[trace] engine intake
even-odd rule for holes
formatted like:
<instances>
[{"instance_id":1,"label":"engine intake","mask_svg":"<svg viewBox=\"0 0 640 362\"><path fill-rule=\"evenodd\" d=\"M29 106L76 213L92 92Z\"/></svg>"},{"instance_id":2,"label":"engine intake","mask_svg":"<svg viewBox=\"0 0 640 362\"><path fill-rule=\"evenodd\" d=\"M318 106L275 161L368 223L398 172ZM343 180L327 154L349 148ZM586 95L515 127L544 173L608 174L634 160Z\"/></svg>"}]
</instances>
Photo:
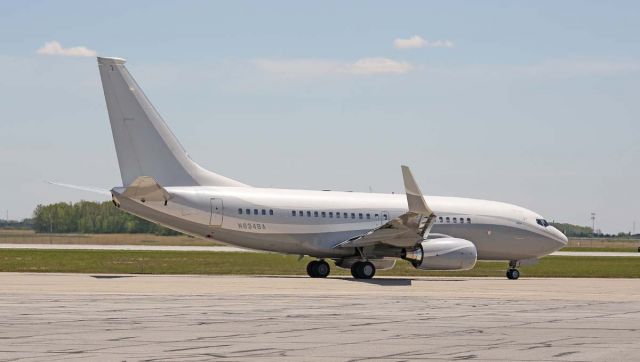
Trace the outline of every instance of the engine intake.
<instances>
[{"instance_id":1,"label":"engine intake","mask_svg":"<svg viewBox=\"0 0 640 362\"><path fill-rule=\"evenodd\" d=\"M425 270L468 270L473 268L477 260L477 250L474 244L470 241L463 239L451 238L426 239L414 249L403 249L401 253L401 258L410 261L415 268Z\"/></svg>"}]
</instances>

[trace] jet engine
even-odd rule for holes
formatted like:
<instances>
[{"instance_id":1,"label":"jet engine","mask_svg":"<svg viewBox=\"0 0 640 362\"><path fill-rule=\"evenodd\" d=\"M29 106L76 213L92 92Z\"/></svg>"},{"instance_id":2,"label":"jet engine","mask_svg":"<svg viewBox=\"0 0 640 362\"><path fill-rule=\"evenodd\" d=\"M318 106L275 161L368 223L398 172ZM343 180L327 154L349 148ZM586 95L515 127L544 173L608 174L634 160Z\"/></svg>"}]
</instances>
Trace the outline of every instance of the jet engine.
<instances>
[{"instance_id":1,"label":"jet engine","mask_svg":"<svg viewBox=\"0 0 640 362\"><path fill-rule=\"evenodd\" d=\"M473 268L477 259L477 250L474 244L468 240L455 238L438 238L434 239L426 239L413 249L403 249L401 255L402 259L408 260L415 268L425 270L468 270Z\"/></svg>"}]
</instances>

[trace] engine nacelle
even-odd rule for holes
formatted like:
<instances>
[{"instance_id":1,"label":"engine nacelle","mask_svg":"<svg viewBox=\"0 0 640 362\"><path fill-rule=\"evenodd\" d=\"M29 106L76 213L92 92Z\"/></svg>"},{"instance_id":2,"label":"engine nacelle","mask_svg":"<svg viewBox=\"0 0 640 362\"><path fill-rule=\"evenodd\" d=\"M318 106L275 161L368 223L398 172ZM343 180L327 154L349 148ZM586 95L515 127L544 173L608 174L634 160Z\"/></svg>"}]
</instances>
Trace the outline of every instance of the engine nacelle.
<instances>
[{"instance_id":1,"label":"engine nacelle","mask_svg":"<svg viewBox=\"0 0 640 362\"><path fill-rule=\"evenodd\" d=\"M455 238L437 238L425 240L412 250L404 249L403 248L401 258L411 262L415 268L425 270L468 270L473 268L477 260L477 250L474 244L468 240Z\"/></svg>"}]
</instances>

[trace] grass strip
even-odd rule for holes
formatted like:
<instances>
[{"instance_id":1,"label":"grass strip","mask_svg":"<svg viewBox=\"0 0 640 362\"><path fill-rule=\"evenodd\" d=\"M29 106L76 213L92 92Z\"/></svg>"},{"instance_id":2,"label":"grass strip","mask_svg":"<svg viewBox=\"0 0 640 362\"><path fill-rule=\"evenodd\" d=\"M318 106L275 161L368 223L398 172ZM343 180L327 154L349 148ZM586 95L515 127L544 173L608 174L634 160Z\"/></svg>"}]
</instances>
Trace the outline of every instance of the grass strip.
<instances>
[{"instance_id":1,"label":"grass strip","mask_svg":"<svg viewBox=\"0 0 640 362\"><path fill-rule=\"evenodd\" d=\"M0 272L51 272L117 274L158 274L245 275L304 275L306 264L310 258L298 261L296 256L276 254L256 253L233 253L189 251L119 251L97 250L35 250L8 249L0 251ZM542 259L538 265L519 268L523 277L588 277L611 278L640 278L640 258L630 257L573 257L551 256ZM479 276L503 277L507 267L507 262L478 262L474 270L451 272L432 272L417 270L404 261L399 261L394 269L386 271L379 271L377 275L398 276ZM332 262L332 275L350 275L349 271L335 267Z\"/></svg>"}]
</instances>

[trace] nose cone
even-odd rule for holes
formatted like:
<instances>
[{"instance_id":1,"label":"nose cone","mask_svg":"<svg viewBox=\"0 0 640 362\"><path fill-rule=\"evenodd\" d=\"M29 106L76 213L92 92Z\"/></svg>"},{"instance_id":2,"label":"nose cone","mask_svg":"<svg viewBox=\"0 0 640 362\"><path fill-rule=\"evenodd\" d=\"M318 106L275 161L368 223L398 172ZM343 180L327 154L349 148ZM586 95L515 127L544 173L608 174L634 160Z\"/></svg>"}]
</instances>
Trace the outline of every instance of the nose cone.
<instances>
[{"instance_id":1,"label":"nose cone","mask_svg":"<svg viewBox=\"0 0 640 362\"><path fill-rule=\"evenodd\" d=\"M555 250L552 251L554 251L558 250L567 245L568 239L564 234L554 227L549 225L548 229L550 238L555 242L556 246Z\"/></svg>"}]
</instances>

